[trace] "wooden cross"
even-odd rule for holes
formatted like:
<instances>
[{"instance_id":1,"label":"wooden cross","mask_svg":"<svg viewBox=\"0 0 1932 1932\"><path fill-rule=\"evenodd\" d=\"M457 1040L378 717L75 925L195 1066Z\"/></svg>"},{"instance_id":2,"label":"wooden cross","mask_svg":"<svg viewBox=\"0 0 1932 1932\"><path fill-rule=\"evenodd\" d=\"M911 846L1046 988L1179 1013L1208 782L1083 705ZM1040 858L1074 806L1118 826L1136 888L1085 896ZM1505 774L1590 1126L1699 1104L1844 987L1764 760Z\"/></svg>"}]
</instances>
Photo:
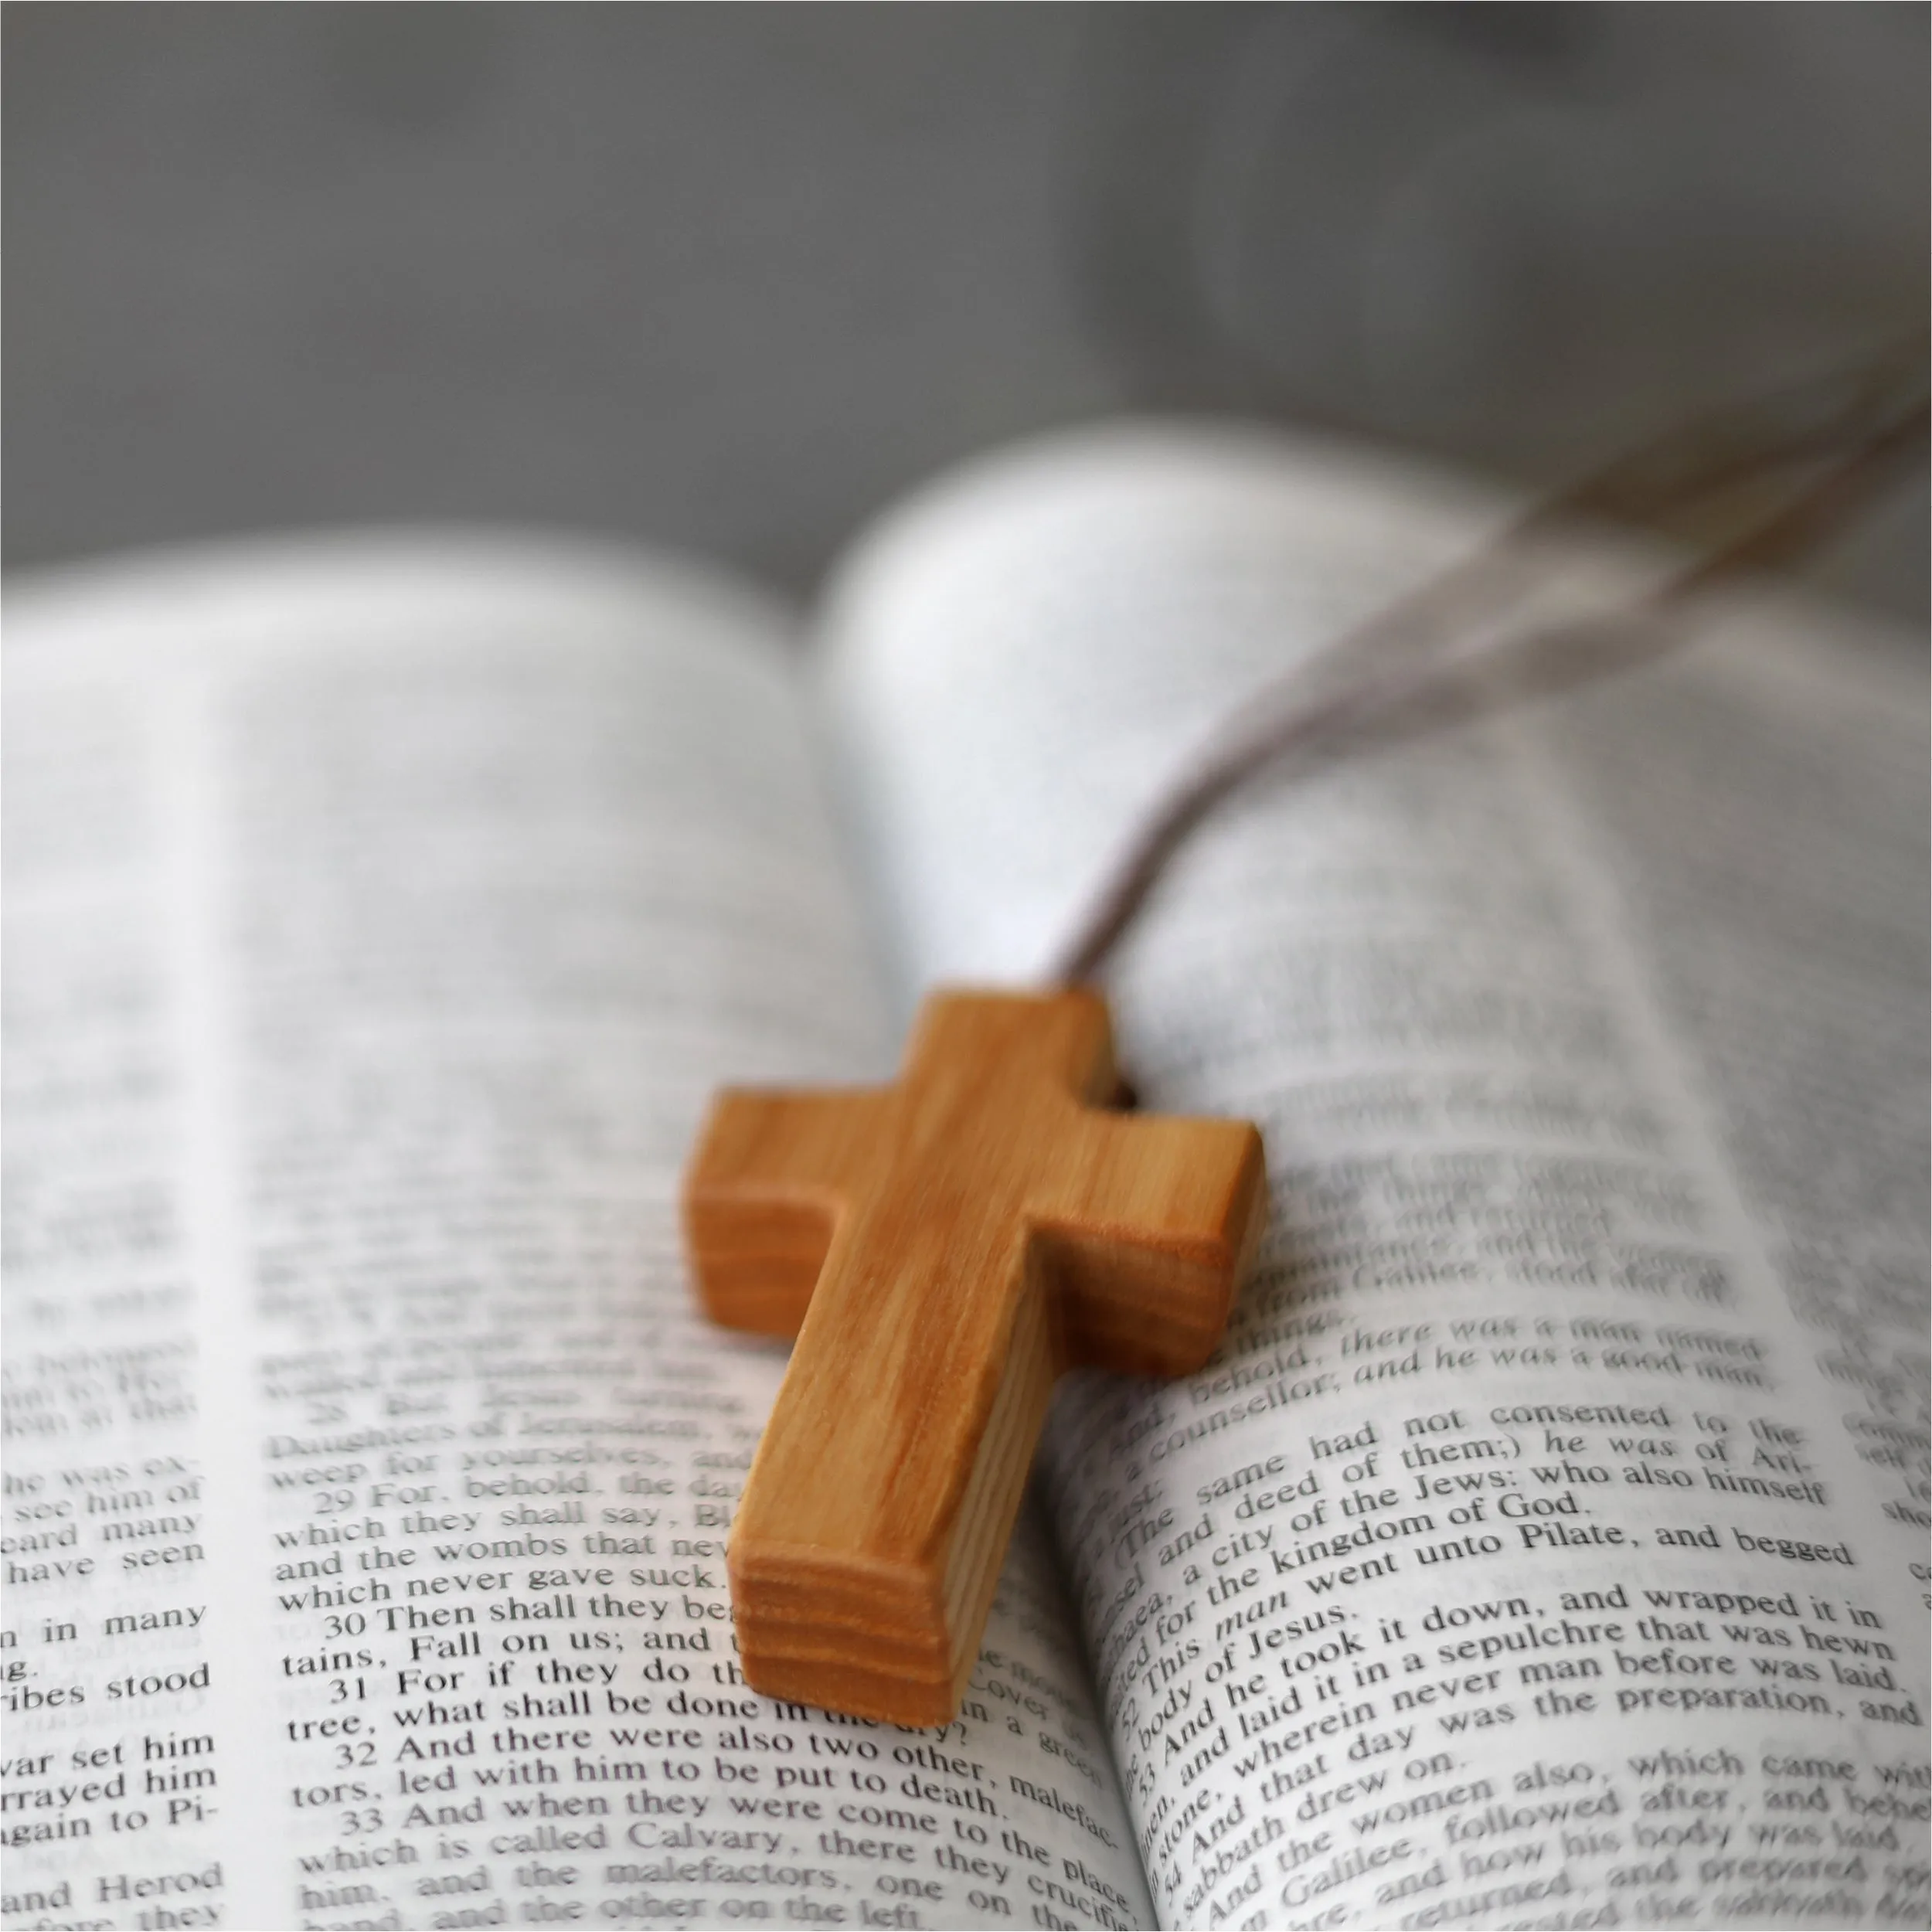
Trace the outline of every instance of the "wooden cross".
<instances>
[{"instance_id":1,"label":"wooden cross","mask_svg":"<svg viewBox=\"0 0 1932 1932\"><path fill-rule=\"evenodd\" d=\"M942 992L924 1005L900 1080L889 1087L811 1093L726 1092L718 1096L685 1182L685 1230L704 1307L720 1323L798 1342L736 1515L726 1557L743 1670L764 1694L913 1726L944 1724L957 1713L1056 1375L1076 1365L1170 1376L1199 1368L1216 1345L1267 1213L1261 1140L1252 1124L1105 1111L1119 1090L1105 1004L1079 991L1034 997Z\"/></svg>"}]
</instances>

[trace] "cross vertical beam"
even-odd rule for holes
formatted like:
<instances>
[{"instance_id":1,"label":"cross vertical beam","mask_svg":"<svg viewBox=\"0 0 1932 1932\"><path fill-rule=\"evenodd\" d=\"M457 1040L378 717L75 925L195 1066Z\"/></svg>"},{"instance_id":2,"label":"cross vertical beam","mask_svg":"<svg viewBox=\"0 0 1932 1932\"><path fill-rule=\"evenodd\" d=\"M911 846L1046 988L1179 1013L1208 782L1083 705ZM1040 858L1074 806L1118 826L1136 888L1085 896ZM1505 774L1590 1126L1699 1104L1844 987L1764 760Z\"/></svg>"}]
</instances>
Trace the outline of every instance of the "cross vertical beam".
<instances>
[{"instance_id":1,"label":"cross vertical beam","mask_svg":"<svg viewBox=\"0 0 1932 1932\"><path fill-rule=\"evenodd\" d=\"M1266 1216L1260 1137L1248 1123L1126 1115L1104 1111L1118 1086L1105 1004L1077 990L1039 997L943 992L926 1002L900 1081L889 1087L805 1094L728 1091L718 1097L685 1182L685 1230L702 1301L725 1325L798 1338L789 1368L741 1498L727 1553L740 1647L747 1681L763 1693L913 1726L949 1722L964 1691L1056 1377L1076 1365L1172 1376L1199 1367L1215 1347Z\"/></svg>"}]
</instances>

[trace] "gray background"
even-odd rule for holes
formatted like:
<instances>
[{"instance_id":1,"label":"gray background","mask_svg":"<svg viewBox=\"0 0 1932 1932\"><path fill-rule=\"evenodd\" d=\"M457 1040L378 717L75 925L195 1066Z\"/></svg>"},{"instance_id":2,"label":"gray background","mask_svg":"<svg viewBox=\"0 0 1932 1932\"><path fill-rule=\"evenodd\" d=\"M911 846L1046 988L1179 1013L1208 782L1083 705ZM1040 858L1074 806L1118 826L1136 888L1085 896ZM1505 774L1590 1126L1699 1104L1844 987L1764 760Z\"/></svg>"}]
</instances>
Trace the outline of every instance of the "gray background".
<instances>
[{"instance_id":1,"label":"gray background","mask_svg":"<svg viewBox=\"0 0 1932 1932\"><path fill-rule=\"evenodd\" d=\"M5 552L10 567L128 545L298 523L483 517L595 529L696 547L792 587L806 587L860 517L939 465L1027 430L1132 407L1233 410L1353 430L1537 482L1573 471L1702 400L1823 366L1923 323L1927 308L1927 10L1914 6L1134 7L125 6L12 4L5 9ZM1896 611L1924 604L1923 492L1905 496L1814 573Z\"/></svg>"}]
</instances>

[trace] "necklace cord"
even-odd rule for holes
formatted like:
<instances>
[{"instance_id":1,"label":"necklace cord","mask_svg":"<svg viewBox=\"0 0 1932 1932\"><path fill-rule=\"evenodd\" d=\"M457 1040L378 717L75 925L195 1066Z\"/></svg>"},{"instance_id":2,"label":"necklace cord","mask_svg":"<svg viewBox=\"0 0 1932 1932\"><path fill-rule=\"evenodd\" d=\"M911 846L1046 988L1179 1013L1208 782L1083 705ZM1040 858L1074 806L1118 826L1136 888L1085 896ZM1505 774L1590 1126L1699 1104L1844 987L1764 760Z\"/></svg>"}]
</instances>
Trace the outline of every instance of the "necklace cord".
<instances>
[{"instance_id":1,"label":"necklace cord","mask_svg":"<svg viewBox=\"0 0 1932 1932\"><path fill-rule=\"evenodd\" d=\"M1237 723L1216 733L1133 832L1049 972L1051 983L1077 985L1100 974L1177 854L1216 807L1261 771L1294 759L1309 770L1337 756L1396 742L1653 662L1684 643L1690 627L1672 619L1711 587L1808 556L1922 457L1928 438L1925 338L1917 336L1855 369L1709 413L1630 451L1526 510L1488 543L1420 584L1242 701ZM1629 523L1689 548L1692 557L1627 603L1580 617L1510 621L1551 578L1546 550L1580 524Z\"/></svg>"}]
</instances>

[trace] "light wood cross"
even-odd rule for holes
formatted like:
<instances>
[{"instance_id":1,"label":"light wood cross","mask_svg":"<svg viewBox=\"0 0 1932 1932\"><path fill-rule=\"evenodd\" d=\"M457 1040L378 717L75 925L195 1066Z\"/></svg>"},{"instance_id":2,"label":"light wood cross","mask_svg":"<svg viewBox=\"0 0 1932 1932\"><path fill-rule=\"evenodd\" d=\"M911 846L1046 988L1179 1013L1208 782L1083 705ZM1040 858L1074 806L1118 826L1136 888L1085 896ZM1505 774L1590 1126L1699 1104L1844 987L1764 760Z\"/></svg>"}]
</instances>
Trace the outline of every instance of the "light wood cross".
<instances>
[{"instance_id":1,"label":"light wood cross","mask_svg":"<svg viewBox=\"0 0 1932 1932\"><path fill-rule=\"evenodd\" d=\"M926 1002L899 1082L886 1087L811 1093L729 1091L719 1095L685 1181L685 1230L704 1307L720 1323L798 1342L736 1513L726 1558L745 1675L764 1693L913 1726L945 1723L955 1715L972 1666L1055 1377L1071 1366L1171 1376L1198 1369L1214 1349L1266 1217L1262 1143L1252 1124L1105 1111L1120 1090L1104 1002L1079 991L1035 997L944 992Z\"/></svg>"}]
</instances>

